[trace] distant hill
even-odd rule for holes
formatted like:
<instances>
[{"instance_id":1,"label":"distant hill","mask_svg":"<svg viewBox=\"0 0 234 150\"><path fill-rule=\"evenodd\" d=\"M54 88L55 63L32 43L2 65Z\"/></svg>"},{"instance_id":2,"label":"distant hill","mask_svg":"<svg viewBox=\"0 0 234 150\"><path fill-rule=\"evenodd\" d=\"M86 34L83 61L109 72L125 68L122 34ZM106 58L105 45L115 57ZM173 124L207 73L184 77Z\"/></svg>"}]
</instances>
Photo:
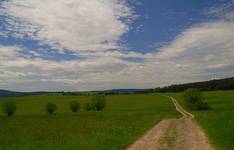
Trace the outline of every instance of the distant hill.
<instances>
[{"instance_id":1,"label":"distant hill","mask_svg":"<svg viewBox=\"0 0 234 150\"><path fill-rule=\"evenodd\" d=\"M153 91L158 92L181 92L189 88L197 88L203 91L207 91L224 90L234 90L234 77L229 78L219 79L218 79L207 81L198 82L182 84L168 86L160 88L157 88Z\"/></svg>"},{"instance_id":2,"label":"distant hill","mask_svg":"<svg viewBox=\"0 0 234 150\"><path fill-rule=\"evenodd\" d=\"M20 96L37 95L41 94L56 95L73 96L86 95L105 94L107 95L126 94L139 94L144 93L163 92L181 92L189 88L197 88L203 91L207 91L224 90L234 90L234 76L230 78L218 79L214 80L198 82L182 84L172 85L164 87L160 87L153 89L113 89L109 90L99 91L75 92L27 92L19 92L3 90L0 90L0 97L5 97Z\"/></svg>"},{"instance_id":3,"label":"distant hill","mask_svg":"<svg viewBox=\"0 0 234 150\"><path fill-rule=\"evenodd\" d=\"M62 95L64 95L77 96L82 95L93 95L100 94L111 95L126 94L144 93L154 92L153 91L153 89L112 89L110 90L99 91L95 91L79 92L61 92Z\"/></svg>"},{"instance_id":4,"label":"distant hill","mask_svg":"<svg viewBox=\"0 0 234 150\"><path fill-rule=\"evenodd\" d=\"M102 94L109 95L126 94L144 93L148 93L153 92L153 89L113 89L109 90L99 91L94 91L78 92L80 91L74 92L65 92L61 91L55 92L19 92L3 90L0 90L0 97L7 97L22 96L37 95L41 94L52 95L57 95L72 96L91 95Z\"/></svg>"},{"instance_id":5,"label":"distant hill","mask_svg":"<svg viewBox=\"0 0 234 150\"><path fill-rule=\"evenodd\" d=\"M36 95L48 93L51 93L49 92L18 92L14 91L2 90L0 88L0 97L10 97L21 96Z\"/></svg>"},{"instance_id":6,"label":"distant hill","mask_svg":"<svg viewBox=\"0 0 234 150\"><path fill-rule=\"evenodd\" d=\"M104 93L109 95L116 94L127 94L142 93L146 93L153 92L153 89L113 89L111 90L101 91L101 93Z\"/></svg>"},{"instance_id":7,"label":"distant hill","mask_svg":"<svg viewBox=\"0 0 234 150\"><path fill-rule=\"evenodd\" d=\"M22 96L26 93L20 92L10 91L4 90L0 90L0 97L4 97L13 96Z\"/></svg>"}]
</instances>

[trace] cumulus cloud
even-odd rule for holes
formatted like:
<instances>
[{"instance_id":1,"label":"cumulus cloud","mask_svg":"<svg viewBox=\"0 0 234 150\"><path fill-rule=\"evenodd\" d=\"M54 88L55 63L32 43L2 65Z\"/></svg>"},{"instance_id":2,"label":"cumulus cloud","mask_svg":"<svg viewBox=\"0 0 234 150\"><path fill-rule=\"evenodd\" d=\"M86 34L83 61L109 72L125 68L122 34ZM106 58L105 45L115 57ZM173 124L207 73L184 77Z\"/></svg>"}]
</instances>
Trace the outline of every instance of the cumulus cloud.
<instances>
[{"instance_id":1,"label":"cumulus cloud","mask_svg":"<svg viewBox=\"0 0 234 150\"><path fill-rule=\"evenodd\" d=\"M21 50L22 49L17 46L4 46L0 45L0 55L1 53L0 58L2 61L3 59L6 60L13 59L19 55Z\"/></svg>"},{"instance_id":2,"label":"cumulus cloud","mask_svg":"<svg viewBox=\"0 0 234 150\"><path fill-rule=\"evenodd\" d=\"M122 35L129 30L129 24L135 17L133 11L124 0L94 0L90 1L84 0L42 0L10 0L1 2L1 6L0 13L7 17L5 20L5 29L9 35L19 38L29 38L40 41L41 44L46 44L61 50L67 49L75 52L86 51L96 51L112 49L116 49L120 47L118 43Z\"/></svg>"},{"instance_id":3,"label":"cumulus cloud","mask_svg":"<svg viewBox=\"0 0 234 150\"><path fill-rule=\"evenodd\" d=\"M26 57L22 54L23 48L16 46L0 46L0 51L3 57L0 56L0 84L1 88L27 91L48 90L97 90L115 88L146 88L178 83L205 80L213 78L226 77L233 76L234 72L234 20L230 17L233 11L227 10L225 16L221 17L224 11L220 11L219 18L210 22L206 22L195 25L185 30L176 37L173 41L166 44L155 52L145 53L139 53L134 51L126 52L116 50L106 51L110 47L105 47L108 42L100 42L95 34L97 29L90 29L92 33L88 34L89 37L82 38L78 36L84 44L86 48L81 44L73 43L73 36L62 39L56 39L53 33L56 30L50 29L50 24L41 24L35 19L35 25L42 25L41 31L39 30L37 35L32 35L44 42L52 42L56 41L64 48L69 48L77 53L73 53L83 59L64 60L60 61L52 60L47 60L40 56L43 54L34 54L39 57ZM117 1L98 1L94 0L94 2L107 4L108 8L122 10L115 14L111 24L116 21L124 26L124 30L121 30L121 34L112 38L114 42L120 38L120 35L127 31L127 24L117 19L121 16L125 17L129 16L130 10L121 3L114 3ZM12 12L7 12L14 14L14 9L20 9L25 7L26 12L30 12L39 7L47 7L37 0L31 1L22 7L29 0L17 1L15 0L5 4ZM95 41L106 48L100 49L90 44L91 40ZM18 15L22 19L33 20L24 16L24 12ZM89 26L96 23L88 21L81 24ZM137 58L143 61L130 61L125 58ZM66 26L64 30L72 34L76 31L66 29ZM56 6L54 9L63 8L68 6ZM87 48L96 51L82 51ZM56 22L55 28L60 29L56 25L61 24ZM112 30L121 29L115 26ZM217 7L215 7L216 15L218 14ZM80 36L85 33L79 31ZM43 33L48 31L48 36ZM73 23L72 18L69 22ZM106 33L108 36L113 34ZM49 9L44 11L48 13ZM52 0L48 2L54 3ZM62 20L61 25L64 25ZM35 5L36 8L31 7Z\"/></svg>"},{"instance_id":4,"label":"cumulus cloud","mask_svg":"<svg viewBox=\"0 0 234 150\"><path fill-rule=\"evenodd\" d=\"M178 73L182 70L183 75L175 75L175 78L182 78L186 76L185 80L193 81L194 80L209 79L213 76L221 77L223 76L225 77L233 75L234 71L227 68L233 66L234 66L234 62L233 58L234 54L234 40L233 42L234 34L234 21L218 21L210 23L204 23L188 29L175 39L171 44L161 48L159 53L157 54L156 58L160 59L163 61L174 62L174 72ZM225 71L223 70L219 73L219 69L223 68L226 67ZM180 70L176 70L177 67Z\"/></svg>"},{"instance_id":5,"label":"cumulus cloud","mask_svg":"<svg viewBox=\"0 0 234 150\"><path fill-rule=\"evenodd\" d=\"M48 89L47 85L52 88L49 90L57 90L62 87L68 87L64 90L81 90L96 89L94 88L100 89L105 88L104 84L109 84L109 86L115 82L120 82L121 76L118 77L119 72L128 67L131 63L122 59L122 56L114 54L118 52L113 52L113 54L109 53L107 57L98 56L98 55L86 58L85 60L75 60L61 61L57 61L38 59L31 59L17 56L13 59L0 59L0 70L2 74L0 77L0 84L4 87L8 88L8 86L18 89L24 90L39 90L43 85L43 89ZM27 83L32 85L37 84L42 86L38 86L34 89L30 86L21 86Z\"/></svg>"},{"instance_id":6,"label":"cumulus cloud","mask_svg":"<svg viewBox=\"0 0 234 150\"><path fill-rule=\"evenodd\" d=\"M210 22L198 24L186 30L181 34L171 43L160 50L159 57L173 60L175 62L181 62L178 64L186 64L186 66L192 68L191 70L195 71L203 76L204 79L209 79L213 76L222 77L233 76L233 72L234 62L233 58L234 54L234 18L233 16L234 12L233 8L234 4L233 0L229 1L229 2L222 5L216 6L210 8L207 13L214 16L219 18ZM198 80L203 78L198 75L197 76Z\"/></svg>"}]
</instances>

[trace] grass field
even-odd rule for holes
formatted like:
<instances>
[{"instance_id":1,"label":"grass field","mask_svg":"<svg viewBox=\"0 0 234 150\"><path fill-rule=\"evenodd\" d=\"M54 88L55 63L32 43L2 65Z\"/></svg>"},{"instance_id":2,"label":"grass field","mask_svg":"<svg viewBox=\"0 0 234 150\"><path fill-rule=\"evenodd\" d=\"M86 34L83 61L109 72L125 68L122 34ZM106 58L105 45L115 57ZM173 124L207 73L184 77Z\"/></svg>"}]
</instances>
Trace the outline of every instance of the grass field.
<instances>
[{"instance_id":1,"label":"grass field","mask_svg":"<svg viewBox=\"0 0 234 150\"><path fill-rule=\"evenodd\" d=\"M212 108L212 110L206 111L192 111L193 114L195 114L195 118L200 126L203 128L211 140L211 142L218 148L216 149L227 150L234 150L234 91L216 91L214 92L205 92L204 94L207 101L210 105ZM182 105L185 106L180 94L171 94L176 98L177 98Z\"/></svg>"},{"instance_id":2,"label":"grass field","mask_svg":"<svg viewBox=\"0 0 234 150\"><path fill-rule=\"evenodd\" d=\"M0 99L0 104L7 101L15 101L17 104L17 110L15 115L11 118L4 116L2 110L0 110L0 150L26 150L41 149L45 150L49 149L64 150L75 150L79 149L84 150L110 150L123 149L133 142L147 130L162 119L174 117L179 117L179 116L170 100L162 96L155 94L146 94L144 95L130 95L108 96L107 99L107 108L102 112L86 112L83 110L76 114L69 111L69 102L73 100L77 100L82 104L90 100L91 97L87 96L30 96L26 97L4 98ZM52 102L58 104L58 110L56 114L50 115L46 114L45 109L46 102Z\"/></svg>"}]
</instances>

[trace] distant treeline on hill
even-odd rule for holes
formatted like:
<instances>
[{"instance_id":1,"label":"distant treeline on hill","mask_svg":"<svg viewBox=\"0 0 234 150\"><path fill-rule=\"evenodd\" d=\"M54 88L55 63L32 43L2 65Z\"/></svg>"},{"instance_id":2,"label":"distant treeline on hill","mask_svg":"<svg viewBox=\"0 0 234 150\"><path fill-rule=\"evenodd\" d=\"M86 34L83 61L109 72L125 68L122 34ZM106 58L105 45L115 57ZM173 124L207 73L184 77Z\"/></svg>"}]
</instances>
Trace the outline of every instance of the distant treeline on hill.
<instances>
[{"instance_id":1,"label":"distant treeline on hill","mask_svg":"<svg viewBox=\"0 0 234 150\"><path fill-rule=\"evenodd\" d=\"M199 82L183 84L173 85L165 87L159 88L157 88L153 91L156 92L180 92L184 91L189 88L197 88L203 91L207 91L224 90L234 90L234 77L230 77L232 78L218 79L207 81Z\"/></svg>"},{"instance_id":2,"label":"distant treeline on hill","mask_svg":"<svg viewBox=\"0 0 234 150\"><path fill-rule=\"evenodd\" d=\"M79 96L83 95L81 96L90 95L96 95L100 94L109 95L113 95L126 94L130 94L151 93L153 92L153 89L111 89L113 90L97 91L81 92L63 92L60 94L67 96L65 95L75 96Z\"/></svg>"},{"instance_id":3,"label":"distant treeline on hill","mask_svg":"<svg viewBox=\"0 0 234 150\"><path fill-rule=\"evenodd\" d=\"M56 92L19 92L3 90L0 90L0 97L5 97L20 96L39 95L43 94L46 95L54 95L73 96L79 96L103 94L108 95L128 94L139 94L150 93L161 92L159 93L168 92L180 92L184 91L189 88L197 88L203 91L207 91L224 90L234 90L234 77L231 78L219 79L207 81L191 83L174 85L152 89L116 89L101 91L97 91L77 92L64 92L60 91Z\"/></svg>"},{"instance_id":4,"label":"distant treeline on hill","mask_svg":"<svg viewBox=\"0 0 234 150\"><path fill-rule=\"evenodd\" d=\"M2 90L0 88L0 97L12 97L23 96L38 95L46 93L47 92L18 92L14 91Z\"/></svg>"},{"instance_id":5,"label":"distant treeline on hill","mask_svg":"<svg viewBox=\"0 0 234 150\"><path fill-rule=\"evenodd\" d=\"M17 92L4 90L0 90L0 96L2 97L15 96L21 96L26 94L22 92Z\"/></svg>"}]
</instances>

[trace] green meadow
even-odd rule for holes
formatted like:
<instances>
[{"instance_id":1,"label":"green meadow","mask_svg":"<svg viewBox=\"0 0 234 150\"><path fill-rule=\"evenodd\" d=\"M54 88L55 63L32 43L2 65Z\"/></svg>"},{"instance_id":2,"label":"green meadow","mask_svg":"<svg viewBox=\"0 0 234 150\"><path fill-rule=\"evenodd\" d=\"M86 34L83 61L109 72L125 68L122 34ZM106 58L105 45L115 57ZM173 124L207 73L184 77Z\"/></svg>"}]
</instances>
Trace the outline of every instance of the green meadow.
<instances>
[{"instance_id":1,"label":"green meadow","mask_svg":"<svg viewBox=\"0 0 234 150\"><path fill-rule=\"evenodd\" d=\"M224 150L234 150L234 91L217 91L213 92L204 92L204 95L206 100L211 107L213 109L206 111L189 111L195 114L195 118L198 123L205 131L209 137L211 141L216 147L217 149ZM183 100L181 94L172 94L181 104L185 107L184 101Z\"/></svg>"},{"instance_id":2,"label":"green meadow","mask_svg":"<svg viewBox=\"0 0 234 150\"><path fill-rule=\"evenodd\" d=\"M107 96L107 106L105 110L100 112L90 111L92 112L87 112L83 109L76 113L71 112L69 109L69 103L74 100L76 100L80 102L82 106L92 98L91 96L45 96L47 95L22 97L2 98L0 100L0 107L3 102L13 101L17 103L17 110L13 117L6 117L0 109L0 149L3 150L49 150L53 149L60 150L85 150L115 150L124 149L145 133L149 129L162 119L176 117L180 116L169 99L156 94L138 94L136 95L125 95ZM57 104L58 108L57 113L50 115L45 112L45 106L47 102L52 102Z\"/></svg>"}]
</instances>

